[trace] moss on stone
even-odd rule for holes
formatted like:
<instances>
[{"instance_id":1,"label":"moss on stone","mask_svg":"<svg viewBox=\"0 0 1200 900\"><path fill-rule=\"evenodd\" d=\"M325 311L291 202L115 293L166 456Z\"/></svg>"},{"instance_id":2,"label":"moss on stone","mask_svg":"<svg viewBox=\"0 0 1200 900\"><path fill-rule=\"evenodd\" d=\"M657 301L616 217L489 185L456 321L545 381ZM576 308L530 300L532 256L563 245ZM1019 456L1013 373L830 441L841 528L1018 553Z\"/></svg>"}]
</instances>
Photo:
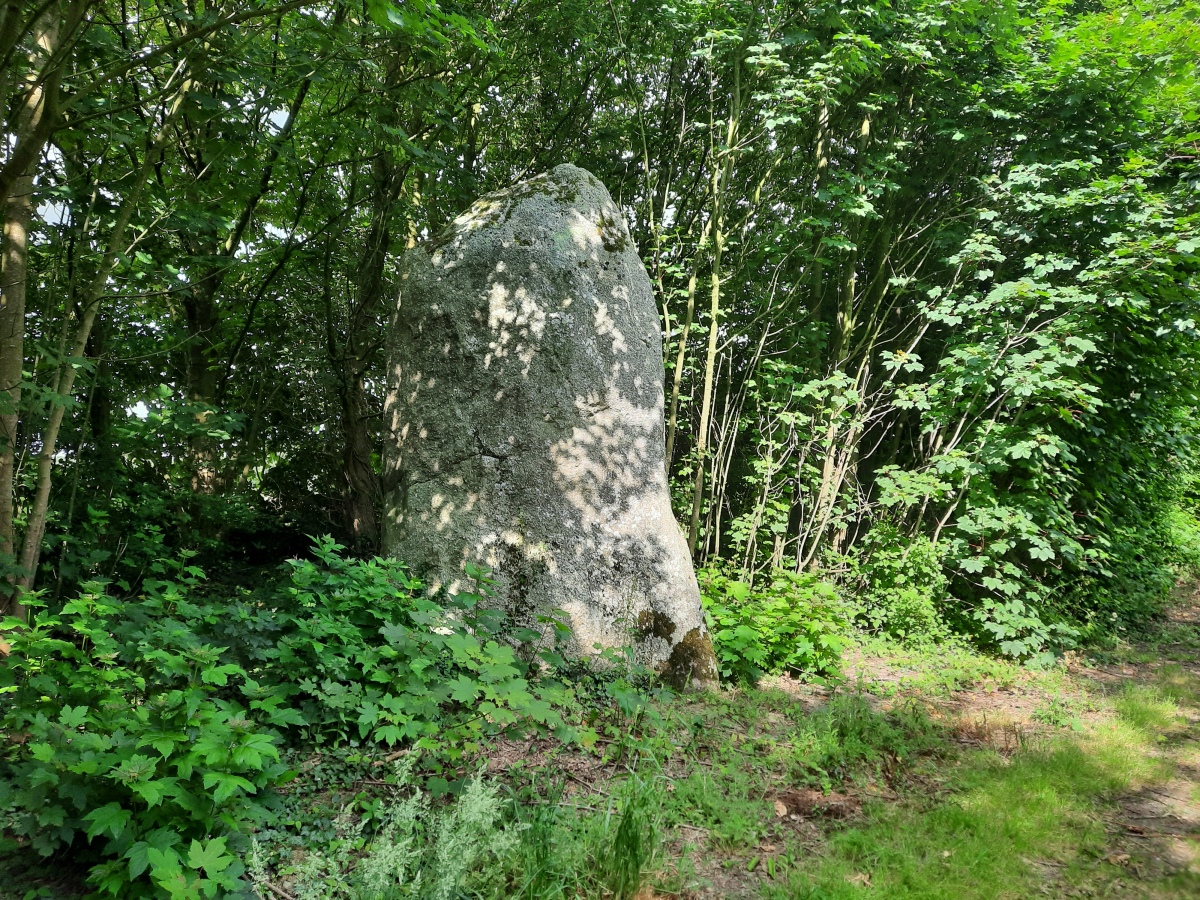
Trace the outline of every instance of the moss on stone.
<instances>
[{"instance_id":1,"label":"moss on stone","mask_svg":"<svg viewBox=\"0 0 1200 900\"><path fill-rule=\"evenodd\" d=\"M660 667L659 674L667 684L679 690L713 686L717 683L718 675L716 660L711 641L699 628L694 628L674 647L666 662Z\"/></svg>"}]
</instances>

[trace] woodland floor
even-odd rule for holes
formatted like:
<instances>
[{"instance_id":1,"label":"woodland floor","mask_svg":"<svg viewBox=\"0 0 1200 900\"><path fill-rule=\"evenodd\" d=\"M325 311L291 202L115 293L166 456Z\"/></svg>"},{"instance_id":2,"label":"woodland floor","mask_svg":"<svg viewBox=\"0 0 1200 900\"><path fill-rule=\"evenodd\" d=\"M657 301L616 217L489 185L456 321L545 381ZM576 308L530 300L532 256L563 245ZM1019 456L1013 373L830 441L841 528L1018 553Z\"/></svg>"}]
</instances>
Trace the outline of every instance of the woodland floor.
<instances>
[{"instance_id":1,"label":"woodland floor","mask_svg":"<svg viewBox=\"0 0 1200 900\"><path fill-rule=\"evenodd\" d=\"M775 678L745 700L767 714L733 718L733 752L726 744L719 769L763 772L761 822L746 829L757 841L684 823L675 830L673 850L690 850L687 877L670 879L673 894L691 898L743 897L1010 898L1037 897L1200 898L1200 585L1178 589L1175 606L1158 628L1111 650L1071 654L1056 671L1032 672L958 652L904 652L882 646L862 648L846 656L841 687L821 688ZM787 732L771 724L786 721L792 702L814 711L849 691L882 713L920 710L939 726L940 741L917 749L907 760L889 759L886 739L879 741L882 766L847 766L847 774L820 790L767 780L779 770L777 748ZM726 781L738 793L737 777Z\"/></svg>"},{"instance_id":2,"label":"woodland floor","mask_svg":"<svg viewBox=\"0 0 1200 900\"><path fill-rule=\"evenodd\" d=\"M921 898L1012 900L1031 897L1200 898L1200 585L1178 589L1175 606L1154 630L1106 650L1071 654L1051 671L1034 671L958 649L912 650L871 642L847 654L839 683L820 687L785 678L766 679L758 688L674 702L661 710L669 737L631 742L624 752L578 753L535 743L503 745L492 754L489 771L514 781L562 779L566 805L596 814L611 808L620 774L638 770L662 784L661 840L652 878L637 900L733 898Z\"/></svg>"},{"instance_id":3,"label":"woodland floor","mask_svg":"<svg viewBox=\"0 0 1200 900\"><path fill-rule=\"evenodd\" d=\"M486 749L488 772L529 803L554 799L579 823L613 815L631 778L651 786L655 809L648 880L636 900L892 898L1010 900L1031 897L1200 898L1200 589L1199 585L1177 591L1176 606L1154 630L1108 649L1074 653L1050 671L1034 671L958 648L910 650L868 641L847 653L838 683L818 686L784 678L767 679L756 689L728 690L662 702L604 736L589 751L545 740L501 742ZM291 801L312 822L371 791L379 775L355 775L315 757L299 766L314 785L296 788ZM64 873L23 882L0 860L0 898L77 896L83 887ZM297 896L285 867L266 893L279 897Z\"/></svg>"}]
</instances>

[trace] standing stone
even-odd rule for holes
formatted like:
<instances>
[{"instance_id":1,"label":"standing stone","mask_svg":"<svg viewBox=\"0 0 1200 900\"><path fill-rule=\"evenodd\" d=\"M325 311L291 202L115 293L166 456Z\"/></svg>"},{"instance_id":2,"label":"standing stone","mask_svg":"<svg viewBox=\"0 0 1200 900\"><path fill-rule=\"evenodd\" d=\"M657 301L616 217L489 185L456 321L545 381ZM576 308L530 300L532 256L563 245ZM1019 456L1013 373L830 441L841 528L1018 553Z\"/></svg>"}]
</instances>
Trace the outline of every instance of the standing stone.
<instances>
[{"instance_id":1,"label":"standing stone","mask_svg":"<svg viewBox=\"0 0 1200 900\"><path fill-rule=\"evenodd\" d=\"M516 622L536 628L537 616L560 608L569 615L577 652L633 644L638 658L678 685L715 681L716 669L690 556L671 509L665 476L662 343L652 288L621 213L602 184L582 168L566 165L478 201L433 242L409 251L402 261L400 303L390 336L386 419L392 434L386 450L385 550L433 585L464 586L464 563L482 563L494 570L497 602Z\"/></svg>"}]
</instances>

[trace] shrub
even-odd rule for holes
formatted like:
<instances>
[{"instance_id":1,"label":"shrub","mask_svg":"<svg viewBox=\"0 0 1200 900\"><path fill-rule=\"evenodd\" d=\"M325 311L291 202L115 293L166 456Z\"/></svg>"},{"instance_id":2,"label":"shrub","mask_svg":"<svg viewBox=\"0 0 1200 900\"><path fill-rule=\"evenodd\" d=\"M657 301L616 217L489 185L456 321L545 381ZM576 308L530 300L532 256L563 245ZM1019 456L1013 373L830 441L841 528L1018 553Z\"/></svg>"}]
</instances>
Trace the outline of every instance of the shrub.
<instances>
[{"instance_id":1,"label":"shrub","mask_svg":"<svg viewBox=\"0 0 1200 900\"><path fill-rule=\"evenodd\" d=\"M877 525L863 542L854 566L858 581L857 616L867 628L913 644L941 641L950 634L942 613L948 595L946 578L937 547L926 537L905 538L892 526Z\"/></svg>"},{"instance_id":2,"label":"shrub","mask_svg":"<svg viewBox=\"0 0 1200 900\"><path fill-rule=\"evenodd\" d=\"M279 695L256 689L239 666L220 662L221 649L198 641L170 613L184 602L174 585L152 582L144 602L162 614L151 629L117 638L127 604L106 596L102 585L92 584L56 616L38 614L29 630L11 628L11 651L0 671L5 708L0 725L12 740L0 760L0 806L9 832L27 839L43 856L69 846L77 859L93 863L88 879L103 892L122 897L211 897L245 888L237 852L245 848L244 834L267 817L268 790L286 777L270 722L281 718ZM31 610L45 609L37 600L29 598Z\"/></svg>"},{"instance_id":3,"label":"shrub","mask_svg":"<svg viewBox=\"0 0 1200 900\"><path fill-rule=\"evenodd\" d=\"M140 594L128 600L110 595L111 586L96 581L52 616L37 597L26 598L34 617L28 629L12 618L0 624L11 646L0 664L1 729L12 738L0 751L0 812L6 829L45 856L64 848L90 868L89 881L117 897L215 897L247 890L240 856L250 832L270 819L274 788L290 775L280 760L280 747L289 739L337 744L354 739L425 746L435 759L456 760L472 752L483 735L516 725L565 729L559 710L569 693L552 679L533 680L537 667L521 662L505 640L530 640L534 633L505 633L503 616L479 606L488 578L476 570L477 591L447 597L443 606L421 595L400 564L390 560L344 560L340 546L327 538L317 542L313 561L291 561L288 580L237 600L204 596L201 571L178 561L154 564L156 577L143 580Z\"/></svg>"},{"instance_id":4,"label":"shrub","mask_svg":"<svg viewBox=\"0 0 1200 900\"><path fill-rule=\"evenodd\" d=\"M752 683L762 675L785 671L821 675L835 669L844 645L848 623L835 589L815 576L777 570L753 587L726 575L718 567L701 571L702 598L722 677L727 680Z\"/></svg>"},{"instance_id":5,"label":"shrub","mask_svg":"<svg viewBox=\"0 0 1200 900\"><path fill-rule=\"evenodd\" d=\"M389 559L355 560L341 557L342 547L326 537L313 546L313 560L291 560L289 582L276 598L270 626L279 630L274 645L262 651L261 682L287 694L302 716L302 735L310 741L336 743L356 738L388 744L412 741L424 749L456 758L475 751L479 737L525 720L559 729L564 724L555 707L566 703L568 692L552 679L530 680L537 669L519 660L510 644L542 637L526 628L507 631L504 615L481 605L490 586L485 571L472 569L477 590L444 597L441 604L425 597L401 564Z\"/></svg>"}]
</instances>

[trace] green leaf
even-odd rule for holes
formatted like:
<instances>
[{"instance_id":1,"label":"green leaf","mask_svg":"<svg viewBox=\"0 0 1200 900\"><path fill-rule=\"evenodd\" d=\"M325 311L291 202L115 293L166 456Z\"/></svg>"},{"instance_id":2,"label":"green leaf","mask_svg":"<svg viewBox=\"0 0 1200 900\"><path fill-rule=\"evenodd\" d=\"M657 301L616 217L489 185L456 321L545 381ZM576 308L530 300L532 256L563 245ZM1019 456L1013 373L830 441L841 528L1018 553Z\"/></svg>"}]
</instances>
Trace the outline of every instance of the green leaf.
<instances>
[{"instance_id":1,"label":"green leaf","mask_svg":"<svg viewBox=\"0 0 1200 900\"><path fill-rule=\"evenodd\" d=\"M197 840L193 840L188 852L187 863L192 869L203 870L208 877L212 878L227 869L234 859L226 848L226 838L223 836L210 839L203 844Z\"/></svg>"},{"instance_id":2,"label":"green leaf","mask_svg":"<svg viewBox=\"0 0 1200 900\"><path fill-rule=\"evenodd\" d=\"M59 715L59 721L65 729L73 730L82 726L85 722L90 708L86 706L80 706L74 707L68 706L64 706Z\"/></svg>"},{"instance_id":3,"label":"green leaf","mask_svg":"<svg viewBox=\"0 0 1200 900\"><path fill-rule=\"evenodd\" d=\"M230 675L244 673L241 667L235 664L227 664L208 668L201 672L201 678L202 682L218 686L226 686Z\"/></svg>"},{"instance_id":4,"label":"green leaf","mask_svg":"<svg viewBox=\"0 0 1200 900\"><path fill-rule=\"evenodd\" d=\"M248 794L254 794L258 791L253 784L244 777L223 772L208 772L203 777L203 784L206 789L216 788L211 799L217 804L222 804L240 790Z\"/></svg>"},{"instance_id":5,"label":"green leaf","mask_svg":"<svg viewBox=\"0 0 1200 900\"><path fill-rule=\"evenodd\" d=\"M89 824L85 832L89 840L101 834L110 833L113 838L119 838L127 826L132 816L131 811L122 808L118 802L111 802L83 816Z\"/></svg>"},{"instance_id":6,"label":"green leaf","mask_svg":"<svg viewBox=\"0 0 1200 900\"><path fill-rule=\"evenodd\" d=\"M480 687L477 682L463 675L459 675L452 681L447 684L450 689L450 696L456 701L462 703L469 703L475 700L479 693Z\"/></svg>"}]
</instances>

